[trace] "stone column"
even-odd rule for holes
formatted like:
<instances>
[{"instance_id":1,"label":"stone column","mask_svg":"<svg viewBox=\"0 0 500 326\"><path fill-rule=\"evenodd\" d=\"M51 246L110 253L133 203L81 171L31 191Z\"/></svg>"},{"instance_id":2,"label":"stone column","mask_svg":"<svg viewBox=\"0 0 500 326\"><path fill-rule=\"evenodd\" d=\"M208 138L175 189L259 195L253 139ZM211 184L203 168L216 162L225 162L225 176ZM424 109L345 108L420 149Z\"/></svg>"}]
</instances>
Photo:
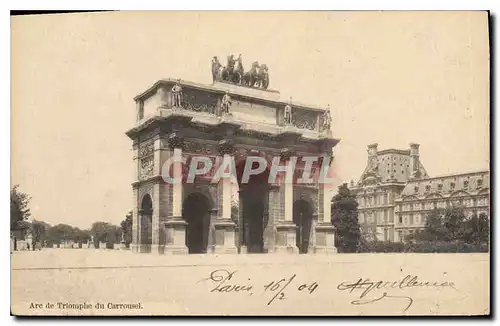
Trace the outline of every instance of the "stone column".
<instances>
[{"instance_id":1,"label":"stone column","mask_svg":"<svg viewBox=\"0 0 500 326\"><path fill-rule=\"evenodd\" d=\"M286 176L294 173L294 164L291 158L294 154L292 150L284 148L281 153L281 159L286 163L286 174L279 191L283 193L282 201L283 199L284 219L276 225L277 237L275 252L280 253L280 252L295 253L299 252L296 242L296 233L297 227L293 221L293 189L294 187L293 180L287 180Z\"/></svg>"},{"instance_id":2,"label":"stone column","mask_svg":"<svg viewBox=\"0 0 500 326\"><path fill-rule=\"evenodd\" d=\"M315 253L316 243L316 230L318 219L317 221L318 217L317 213L314 213L311 221L310 235L307 253L310 254L311 254Z\"/></svg>"},{"instance_id":3,"label":"stone column","mask_svg":"<svg viewBox=\"0 0 500 326\"><path fill-rule=\"evenodd\" d=\"M232 183L231 178L226 178L222 177L219 182L219 185L222 189L222 197L218 200L222 200L222 211L218 218L214 224L215 234L215 246L214 253L237 253L237 250L235 242L235 224L231 218L231 205ZM234 152L234 146L231 140L221 140L218 145L218 151L223 157L223 162L220 163L227 167L233 158L231 156Z\"/></svg>"},{"instance_id":4,"label":"stone column","mask_svg":"<svg viewBox=\"0 0 500 326\"><path fill-rule=\"evenodd\" d=\"M214 253L215 251L215 240L216 242L215 235L215 226L214 226L216 222L218 213L218 209L216 208L212 208L209 213L210 215L210 219L208 237L207 253Z\"/></svg>"},{"instance_id":5,"label":"stone column","mask_svg":"<svg viewBox=\"0 0 500 326\"><path fill-rule=\"evenodd\" d=\"M245 223L245 218L244 214L245 206L244 207L245 201L245 189L243 184L240 185L239 194L239 212L238 210L239 216L238 229L239 235L238 237L239 241L238 245L240 254L249 252L248 251L247 242L247 229L244 223Z\"/></svg>"},{"instance_id":6,"label":"stone column","mask_svg":"<svg viewBox=\"0 0 500 326\"><path fill-rule=\"evenodd\" d=\"M139 252L140 236L140 220L138 212L139 206L139 181L140 171L139 148L139 144L137 138L133 144L133 156L134 166L131 172L132 173L132 177L135 182L133 184L132 207L132 242L130 246L131 251L135 253Z\"/></svg>"},{"instance_id":7,"label":"stone column","mask_svg":"<svg viewBox=\"0 0 500 326\"><path fill-rule=\"evenodd\" d=\"M280 185L274 184L269 186L268 199L268 224L264 234L265 238L265 246L268 253L275 252L276 248L276 224L280 222L282 216L283 211L281 208Z\"/></svg>"},{"instance_id":8,"label":"stone column","mask_svg":"<svg viewBox=\"0 0 500 326\"><path fill-rule=\"evenodd\" d=\"M335 239L334 228L331 222L331 204L332 194L330 190L329 184L325 182L319 182L318 201L318 222L316 228L316 238L315 253L337 253L337 250L335 246Z\"/></svg>"},{"instance_id":9,"label":"stone column","mask_svg":"<svg viewBox=\"0 0 500 326\"><path fill-rule=\"evenodd\" d=\"M132 242L130 245L130 250L135 253L139 252L140 237L139 232L140 234L140 220L138 212L138 188L134 186L133 192L134 204L132 214Z\"/></svg>"},{"instance_id":10,"label":"stone column","mask_svg":"<svg viewBox=\"0 0 500 326\"><path fill-rule=\"evenodd\" d=\"M173 158L175 163L173 163L173 173L174 183L171 185L173 189L170 202L172 206L172 216L169 217L165 223L166 232L169 239L165 246L164 254L187 254L188 250L186 244L186 231L187 223L182 217L183 184L182 183L182 164L181 162L182 156L183 138L174 132L169 137L168 143L173 153Z\"/></svg>"}]
</instances>

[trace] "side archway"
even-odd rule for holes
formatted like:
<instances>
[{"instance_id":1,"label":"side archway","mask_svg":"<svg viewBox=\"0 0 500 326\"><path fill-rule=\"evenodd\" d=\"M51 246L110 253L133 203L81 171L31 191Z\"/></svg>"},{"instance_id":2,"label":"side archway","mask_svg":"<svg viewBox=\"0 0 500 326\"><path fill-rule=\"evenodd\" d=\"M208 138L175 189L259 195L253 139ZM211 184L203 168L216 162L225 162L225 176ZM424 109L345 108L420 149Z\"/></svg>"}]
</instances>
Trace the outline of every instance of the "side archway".
<instances>
[{"instance_id":1,"label":"side archway","mask_svg":"<svg viewBox=\"0 0 500 326\"><path fill-rule=\"evenodd\" d=\"M309 246L311 241L311 233L313 220L314 210L312 205L307 201L303 199L299 199L294 202L293 207L293 220L297 228L296 239L296 243L300 253L308 253Z\"/></svg>"},{"instance_id":2,"label":"side archway","mask_svg":"<svg viewBox=\"0 0 500 326\"><path fill-rule=\"evenodd\" d=\"M211 202L207 196L199 192L194 192L187 196L183 203L182 216L183 218L188 224L186 231L186 245L190 254L205 253L207 252L210 227L210 218Z\"/></svg>"},{"instance_id":3,"label":"side archway","mask_svg":"<svg viewBox=\"0 0 500 326\"><path fill-rule=\"evenodd\" d=\"M141 208L139 212L140 224L140 243L143 248L142 252L148 252L151 250L152 238L152 223L153 207L151 197L148 193L142 199L141 204Z\"/></svg>"}]
</instances>

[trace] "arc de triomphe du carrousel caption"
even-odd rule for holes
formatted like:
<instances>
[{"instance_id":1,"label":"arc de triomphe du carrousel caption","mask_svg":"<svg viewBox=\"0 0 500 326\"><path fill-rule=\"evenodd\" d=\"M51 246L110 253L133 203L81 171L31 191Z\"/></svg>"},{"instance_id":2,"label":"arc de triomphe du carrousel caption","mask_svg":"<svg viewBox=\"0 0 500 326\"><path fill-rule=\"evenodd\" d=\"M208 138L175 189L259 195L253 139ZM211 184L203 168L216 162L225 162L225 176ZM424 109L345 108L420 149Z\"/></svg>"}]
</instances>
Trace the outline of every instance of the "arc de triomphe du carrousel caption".
<instances>
[{"instance_id":1,"label":"arc de triomphe du carrousel caption","mask_svg":"<svg viewBox=\"0 0 500 326\"><path fill-rule=\"evenodd\" d=\"M148 89L135 97L137 117L135 126L125 133L133 142L135 177L133 184L133 231L131 250L135 252L169 254L206 253L336 253L333 228L330 222L330 195L324 191L328 184L315 177L306 182L296 182L306 169L316 176L329 166L333 147L340 141L332 137L330 109L299 104L289 99L283 102L278 91L269 89L269 74L266 65L254 62L249 72L244 72L241 63L241 56L236 59L231 55L225 68L214 56L212 63L213 85L203 85L178 79L159 80ZM232 214L232 192L238 193L238 214ZM216 176L219 171L232 173L233 178ZM287 180L286 172L293 169L292 178ZM189 174L193 169L198 172L206 168L204 173ZM308 163L306 156L319 158ZM221 164L230 163L221 169Z\"/></svg>"}]
</instances>

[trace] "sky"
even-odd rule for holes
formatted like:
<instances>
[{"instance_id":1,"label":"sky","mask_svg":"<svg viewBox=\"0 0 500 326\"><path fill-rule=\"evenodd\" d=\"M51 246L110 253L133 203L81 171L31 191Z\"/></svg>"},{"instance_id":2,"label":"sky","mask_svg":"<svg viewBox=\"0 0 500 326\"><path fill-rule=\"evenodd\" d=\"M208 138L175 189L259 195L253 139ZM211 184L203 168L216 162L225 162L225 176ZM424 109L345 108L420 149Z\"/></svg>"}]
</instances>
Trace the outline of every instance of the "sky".
<instances>
[{"instance_id":1,"label":"sky","mask_svg":"<svg viewBox=\"0 0 500 326\"><path fill-rule=\"evenodd\" d=\"M331 108L333 136L341 140L334 150L337 173L343 181L358 180L366 165L368 144L379 143L379 150L389 148L408 149L410 142L420 143L420 159L430 176L489 169L489 51L487 14L482 12L310 12L124 12L11 17L12 34L11 183L32 196L31 209L33 217L53 224L66 223L85 228L95 221L106 221L118 224L132 208L132 187L133 177L132 142L124 133L136 123L134 97L162 78L176 78L206 84L211 84L210 62L213 56L225 59L228 53L242 54L245 70L254 60L269 66L271 89L279 90L282 98Z\"/></svg>"}]
</instances>

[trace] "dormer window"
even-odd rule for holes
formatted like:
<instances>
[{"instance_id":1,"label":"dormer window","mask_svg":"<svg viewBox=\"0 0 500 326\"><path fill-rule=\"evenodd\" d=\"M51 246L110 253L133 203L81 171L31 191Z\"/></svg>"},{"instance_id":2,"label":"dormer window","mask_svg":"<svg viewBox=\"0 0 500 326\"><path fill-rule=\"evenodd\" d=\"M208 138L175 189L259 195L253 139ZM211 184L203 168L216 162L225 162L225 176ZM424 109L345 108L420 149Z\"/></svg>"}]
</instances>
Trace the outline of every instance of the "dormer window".
<instances>
[{"instance_id":1,"label":"dormer window","mask_svg":"<svg viewBox=\"0 0 500 326\"><path fill-rule=\"evenodd\" d=\"M464 189L468 189L469 185L469 181L467 180L465 180L463 184Z\"/></svg>"},{"instance_id":2,"label":"dormer window","mask_svg":"<svg viewBox=\"0 0 500 326\"><path fill-rule=\"evenodd\" d=\"M450 185L450 189L453 191L455 187L455 183L453 182L451 182Z\"/></svg>"},{"instance_id":3,"label":"dormer window","mask_svg":"<svg viewBox=\"0 0 500 326\"><path fill-rule=\"evenodd\" d=\"M419 187L417 186L415 186L414 189L415 194L418 194L419 190Z\"/></svg>"},{"instance_id":4,"label":"dormer window","mask_svg":"<svg viewBox=\"0 0 500 326\"><path fill-rule=\"evenodd\" d=\"M483 182L483 180L482 179L478 179L477 182L477 186L478 190L480 188L482 188Z\"/></svg>"},{"instance_id":5,"label":"dormer window","mask_svg":"<svg viewBox=\"0 0 500 326\"><path fill-rule=\"evenodd\" d=\"M426 185L425 189L426 193L430 192L431 186L430 185Z\"/></svg>"},{"instance_id":6,"label":"dormer window","mask_svg":"<svg viewBox=\"0 0 500 326\"><path fill-rule=\"evenodd\" d=\"M442 185L441 183L437 185L438 192L439 191L441 191L443 187L443 183Z\"/></svg>"}]
</instances>

